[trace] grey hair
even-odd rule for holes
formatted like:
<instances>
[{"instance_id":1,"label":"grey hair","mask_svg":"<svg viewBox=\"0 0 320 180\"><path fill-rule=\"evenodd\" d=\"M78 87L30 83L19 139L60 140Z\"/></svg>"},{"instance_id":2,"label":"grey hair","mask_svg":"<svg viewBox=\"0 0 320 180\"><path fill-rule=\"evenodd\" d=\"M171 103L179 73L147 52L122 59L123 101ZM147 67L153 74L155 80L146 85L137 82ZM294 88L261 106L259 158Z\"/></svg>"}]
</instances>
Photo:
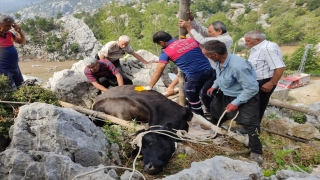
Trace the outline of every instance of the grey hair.
<instances>
[{"instance_id":1,"label":"grey hair","mask_svg":"<svg viewBox=\"0 0 320 180\"><path fill-rule=\"evenodd\" d=\"M254 31L250 31L245 34L244 37L251 37L251 39L260 39L264 40L266 39L266 35L262 32L258 30L252 30Z\"/></svg>"},{"instance_id":2,"label":"grey hair","mask_svg":"<svg viewBox=\"0 0 320 180\"><path fill-rule=\"evenodd\" d=\"M120 41L129 42L130 42L130 37L126 35L121 35L123 36L120 36L118 40Z\"/></svg>"},{"instance_id":3,"label":"grey hair","mask_svg":"<svg viewBox=\"0 0 320 180\"><path fill-rule=\"evenodd\" d=\"M0 24L5 22L6 21L12 23L16 22L15 21L11 16L5 14L1 14L0 12Z\"/></svg>"},{"instance_id":4,"label":"grey hair","mask_svg":"<svg viewBox=\"0 0 320 180\"><path fill-rule=\"evenodd\" d=\"M210 24L210 25L214 26L213 27L216 31L221 30L223 35L225 32L226 34L227 30L226 25L221 21L216 21Z\"/></svg>"},{"instance_id":5,"label":"grey hair","mask_svg":"<svg viewBox=\"0 0 320 180\"><path fill-rule=\"evenodd\" d=\"M216 53L220 55L227 54L227 50L226 45L222 42L218 40L212 40L208 41L200 45L201 48L207 51L207 53L212 54Z\"/></svg>"},{"instance_id":6,"label":"grey hair","mask_svg":"<svg viewBox=\"0 0 320 180\"><path fill-rule=\"evenodd\" d=\"M83 61L83 65L86 66L93 64L96 64L98 60L96 58L92 57L86 57Z\"/></svg>"}]
</instances>

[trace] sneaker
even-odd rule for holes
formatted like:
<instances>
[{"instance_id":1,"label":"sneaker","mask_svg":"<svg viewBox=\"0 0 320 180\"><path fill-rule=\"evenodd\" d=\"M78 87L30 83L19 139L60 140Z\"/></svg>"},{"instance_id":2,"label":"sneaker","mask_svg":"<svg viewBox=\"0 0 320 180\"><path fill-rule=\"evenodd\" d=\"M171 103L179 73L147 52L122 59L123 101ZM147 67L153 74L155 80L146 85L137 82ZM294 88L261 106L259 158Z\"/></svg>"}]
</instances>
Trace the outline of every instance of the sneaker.
<instances>
[{"instance_id":1,"label":"sneaker","mask_svg":"<svg viewBox=\"0 0 320 180\"><path fill-rule=\"evenodd\" d=\"M257 162L259 165L260 167L262 165L264 161L263 162L263 158L261 154L259 154L251 152L250 155L249 159L252 161Z\"/></svg>"}]
</instances>

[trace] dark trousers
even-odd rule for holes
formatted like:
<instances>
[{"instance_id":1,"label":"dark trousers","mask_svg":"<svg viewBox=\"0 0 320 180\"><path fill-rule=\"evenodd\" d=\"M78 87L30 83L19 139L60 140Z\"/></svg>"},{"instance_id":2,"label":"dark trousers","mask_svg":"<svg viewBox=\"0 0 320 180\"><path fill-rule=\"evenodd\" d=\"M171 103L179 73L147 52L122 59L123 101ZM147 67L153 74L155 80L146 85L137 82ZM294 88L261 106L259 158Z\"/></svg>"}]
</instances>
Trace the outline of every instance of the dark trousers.
<instances>
[{"instance_id":1,"label":"dark trousers","mask_svg":"<svg viewBox=\"0 0 320 180\"><path fill-rule=\"evenodd\" d=\"M201 91L201 95L200 93L201 100L206 109L207 112L211 111L210 110L210 105L214 97L215 96L208 96L207 94L207 90L211 88L213 84L213 83L216 79L216 74L214 71L214 75L207 81L206 82L203 87Z\"/></svg>"},{"instance_id":2,"label":"dark trousers","mask_svg":"<svg viewBox=\"0 0 320 180\"><path fill-rule=\"evenodd\" d=\"M114 61L112 62L115 67L119 72L121 74L125 85L131 85L134 83L131 81L132 80L128 78L123 71L119 60ZM97 53L95 56L96 59L100 60L99 56L98 55Z\"/></svg>"},{"instance_id":3,"label":"dark trousers","mask_svg":"<svg viewBox=\"0 0 320 180\"><path fill-rule=\"evenodd\" d=\"M221 120L219 125L220 125L227 120L234 118L238 110L239 114L235 120L238 124L242 125L244 129L248 132L249 140L249 148L252 150L250 151L258 154L262 154L262 146L259 137L260 131L259 108L259 96L258 92L255 96L248 100L248 102L240 105L237 111L232 111L226 114ZM212 117L211 121L213 124L217 124L227 105L233 101L236 97L225 96L221 90L217 90L219 91L215 94L215 97L211 103L210 112Z\"/></svg>"},{"instance_id":4,"label":"dark trousers","mask_svg":"<svg viewBox=\"0 0 320 180\"><path fill-rule=\"evenodd\" d=\"M272 94L276 87L275 85L274 88L269 92L263 92L261 89L262 86L269 81L270 81L271 78L267 78L269 79L258 80L259 86L259 94L260 102L259 119L261 123L261 121L263 116L269 102L271 95Z\"/></svg>"},{"instance_id":5,"label":"dark trousers","mask_svg":"<svg viewBox=\"0 0 320 180\"><path fill-rule=\"evenodd\" d=\"M9 78L11 87L14 89L18 88L22 83L24 81L23 78L22 74L19 67L12 69L1 69L0 67L0 74L1 74L8 77Z\"/></svg>"},{"instance_id":6,"label":"dark trousers","mask_svg":"<svg viewBox=\"0 0 320 180\"><path fill-rule=\"evenodd\" d=\"M185 78L184 89L185 95L188 99L188 105L191 110L195 113L204 116L204 114L201 106L202 106L199 96L201 91L203 88L205 84L210 83L211 80L214 75L215 74L213 69L207 69L209 70L204 70L199 76L195 77L187 77ZM201 99L205 99L204 95L202 95ZM205 94L207 97L206 93Z\"/></svg>"}]
</instances>

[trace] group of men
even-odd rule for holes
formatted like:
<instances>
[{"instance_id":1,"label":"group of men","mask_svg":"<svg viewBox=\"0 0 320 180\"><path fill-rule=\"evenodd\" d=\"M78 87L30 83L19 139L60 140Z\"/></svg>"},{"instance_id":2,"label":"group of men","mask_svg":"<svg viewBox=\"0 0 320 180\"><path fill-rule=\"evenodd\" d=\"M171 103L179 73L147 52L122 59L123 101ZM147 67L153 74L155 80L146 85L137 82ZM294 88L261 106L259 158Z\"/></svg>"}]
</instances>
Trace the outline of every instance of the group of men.
<instances>
[{"instance_id":1,"label":"group of men","mask_svg":"<svg viewBox=\"0 0 320 180\"><path fill-rule=\"evenodd\" d=\"M188 107L197 114L204 115L202 104L211 115L210 121L216 125L224 111L226 111L221 123L234 117L238 111L239 113L236 119L237 124L243 125L243 129L238 131L249 135L250 159L262 165L262 146L258 136L260 132L260 123L268 103L271 95L275 88L284 71L285 66L282 60L282 54L280 48L274 43L267 40L263 32L256 30L248 32L244 36L246 45L250 50L250 54L248 60L230 53L230 51L233 41L224 23L220 21L213 22L207 28L202 26L193 16L190 12L188 21L179 20L178 26L186 28L191 38L181 39L175 39L169 34L163 31L156 32L153 36L153 42L162 47L162 51L160 55L157 67L148 86L145 87L146 91L152 89L161 76L166 65L171 61L180 68L185 75L185 81L183 89L188 100ZM112 41L104 45L95 57L87 58L84 60L85 64L84 74L93 85L103 93L113 86L119 86L133 83L125 74L121 67L119 60L125 53L131 54L140 61L145 64L150 63L133 51L130 45L130 38L124 34L116 41ZM13 45L13 41L21 44L25 43L25 37L20 28L10 16L0 14L0 73L8 76L13 87L20 86L23 80L18 64L18 57L17 52ZM167 89L169 95L173 93L173 89L178 83L178 78L176 78ZM18 36L8 31L13 27L18 34Z\"/></svg>"}]
</instances>

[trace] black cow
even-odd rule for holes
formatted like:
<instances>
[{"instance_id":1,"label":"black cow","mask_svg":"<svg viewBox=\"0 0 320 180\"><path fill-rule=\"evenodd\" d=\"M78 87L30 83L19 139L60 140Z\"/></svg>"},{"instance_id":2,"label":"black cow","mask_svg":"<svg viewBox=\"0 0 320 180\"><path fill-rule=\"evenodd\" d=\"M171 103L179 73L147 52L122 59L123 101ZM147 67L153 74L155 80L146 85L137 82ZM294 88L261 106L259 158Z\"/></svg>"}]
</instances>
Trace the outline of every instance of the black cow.
<instances>
[{"instance_id":1,"label":"black cow","mask_svg":"<svg viewBox=\"0 0 320 180\"><path fill-rule=\"evenodd\" d=\"M135 119L138 121L144 121L149 123L149 126L160 125L162 127L154 127L150 129L164 129L169 130L173 129L186 130L188 129L188 125L187 121L191 120L194 114L188 109L179 105L176 103L168 99L160 93L156 91L143 91L139 92L134 90L135 85L126 85L124 86L119 86L111 88L106 92L98 96L92 110L100 111L125 120L130 120ZM169 161L175 151L176 140L167 136L154 133L148 133L142 137L142 147L141 151L144 163L144 170L149 174L158 174Z\"/></svg>"}]
</instances>

